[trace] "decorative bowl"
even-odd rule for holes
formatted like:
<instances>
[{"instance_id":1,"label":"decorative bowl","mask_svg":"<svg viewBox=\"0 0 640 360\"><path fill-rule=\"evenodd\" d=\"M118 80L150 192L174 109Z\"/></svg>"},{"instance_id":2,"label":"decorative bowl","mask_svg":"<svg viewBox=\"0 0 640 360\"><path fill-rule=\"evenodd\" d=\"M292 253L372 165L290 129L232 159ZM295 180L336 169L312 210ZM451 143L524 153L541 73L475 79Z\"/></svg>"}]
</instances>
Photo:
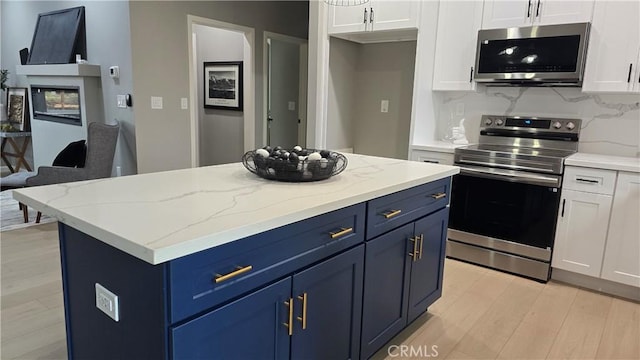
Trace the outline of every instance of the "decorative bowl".
<instances>
[{"instance_id":1,"label":"decorative bowl","mask_svg":"<svg viewBox=\"0 0 640 360\"><path fill-rule=\"evenodd\" d=\"M289 150L279 149L275 150L265 147L265 149L258 149L246 152L242 157L242 161L244 165L249 171L265 179L289 182L304 182L324 180L343 171L346 167L348 163L347 158L342 154L328 150L302 149L299 147Z\"/></svg>"}]
</instances>

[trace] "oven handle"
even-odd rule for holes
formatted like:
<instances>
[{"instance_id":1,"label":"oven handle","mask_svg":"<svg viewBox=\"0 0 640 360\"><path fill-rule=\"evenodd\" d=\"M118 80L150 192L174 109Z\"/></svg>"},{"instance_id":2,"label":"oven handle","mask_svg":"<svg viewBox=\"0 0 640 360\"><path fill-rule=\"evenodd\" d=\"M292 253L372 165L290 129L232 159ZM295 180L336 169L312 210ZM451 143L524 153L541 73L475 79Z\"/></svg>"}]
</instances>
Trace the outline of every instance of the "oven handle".
<instances>
[{"instance_id":1,"label":"oven handle","mask_svg":"<svg viewBox=\"0 0 640 360\"><path fill-rule=\"evenodd\" d=\"M558 176L550 176L539 174L528 173L510 170L491 168L485 168L465 166L460 166L460 174L465 175L484 178L500 180L512 182L523 183L535 185L560 188L561 183L561 178Z\"/></svg>"}]
</instances>

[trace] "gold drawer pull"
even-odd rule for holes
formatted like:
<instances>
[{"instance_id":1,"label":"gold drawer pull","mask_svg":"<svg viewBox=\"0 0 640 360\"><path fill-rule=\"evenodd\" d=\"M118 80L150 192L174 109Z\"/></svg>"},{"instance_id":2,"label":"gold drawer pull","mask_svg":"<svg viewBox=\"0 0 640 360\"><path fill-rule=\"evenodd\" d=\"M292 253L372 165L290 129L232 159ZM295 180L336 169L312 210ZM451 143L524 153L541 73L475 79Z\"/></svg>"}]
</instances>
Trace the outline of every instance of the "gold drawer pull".
<instances>
[{"instance_id":1,"label":"gold drawer pull","mask_svg":"<svg viewBox=\"0 0 640 360\"><path fill-rule=\"evenodd\" d=\"M446 197L446 193L438 193L436 194L432 194L431 196L432 198L438 200L436 199L440 199Z\"/></svg>"},{"instance_id":2,"label":"gold drawer pull","mask_svg":"<svg viewBox=\"0 0 640 360\"><path fill-rule=\"evenodd\" d=\"M412 261L414 262L418 260L418 247L419 237L416 236L408 239L413 242L413 252L407 254L413 258Z\"/></svg>"},{"instance_id":3,"label":"gold drawer pull","mask_svg":"<svg viewBox=\"0 0 640 360\"><path fill-rule=\"evenodd\" d=\"M289 298L289 301L285 301L283 305L288 306L288 323L283 323L284 326L288 328L288 335L291 336L293 335L293 298Z\"/></svg>"},{"instance_id":4,"label":"gold drawer pull","mask_svg":"<svg viewBox=\"0 0 640 360\"><path fill-rule=\"evenodd\" d=\"M423 249L424 235L422 234L420 234L420 240L419 249L418 258L419 260L422 259Z\"/></svg>"},{"instance_id":5,"label":"gold drawer pull","mask_svg":"<svg viewBox=\"0 0 640 360\"><path fill-rule=\"evenodd\" d=\"M236 266L236 270L224 275L218 274L215 275L215 283L219 283L252 270L252 267L253 266L249 265L244 267Z\"/></svg>"},{"instance_id":6,"label":"gold drawer pull","mask_svg":"<svg viewBox=\"0 0 640 360\"><path fill-rule=\"evenodd\" d=\"M297 318L301 323L302 321L302 330L306 329L307 325L307 303L308 295L305 291L302 296L298 296L298 300L302 300L303 304L302 303L303 308L302 317L297 317Z\"/></svg>"},{"instance_id":7,"label":"gold drawer pull","mask_svg":"<svg viewBox=\"0 0 640 360\"><path fill-rule=\"evenodd\" d=\"M398 215L403 211L400 210L392 210L389 212L381 214L387 219L389 219Z\"/></svg>"},{"instance_id":8,"label":"gold drawer pull","mask_svg":"<svg viewBox=\"0 0 640 360\"><path fill-rule=\"evenodd\" d=\"M332 239L334 239L350 233L353 232L353 228L351 227L347 228L341 228L341 230L336 232L330 232L330 235Z\"/></svg>"}]
</instances>

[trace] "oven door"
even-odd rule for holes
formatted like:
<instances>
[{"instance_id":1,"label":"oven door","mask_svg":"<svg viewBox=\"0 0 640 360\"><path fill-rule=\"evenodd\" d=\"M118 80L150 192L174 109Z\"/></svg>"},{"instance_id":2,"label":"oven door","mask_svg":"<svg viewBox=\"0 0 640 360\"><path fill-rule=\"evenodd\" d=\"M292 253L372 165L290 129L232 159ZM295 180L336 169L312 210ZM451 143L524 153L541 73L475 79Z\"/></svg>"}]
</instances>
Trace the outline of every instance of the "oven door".
<instances>
[{"instance_id":1,"label":"oven door","mask_svg":"<svg viewBox=\"0 0 640 360\"><path fill-rule=\"evenodd\" d=\"M458 236L455 240L472 243L476 245L516 254L549 262L555 233L560 196L560 176L547 175L506 170L466 166L453 178L449 227Z\"/></svg>"}]
</instances>

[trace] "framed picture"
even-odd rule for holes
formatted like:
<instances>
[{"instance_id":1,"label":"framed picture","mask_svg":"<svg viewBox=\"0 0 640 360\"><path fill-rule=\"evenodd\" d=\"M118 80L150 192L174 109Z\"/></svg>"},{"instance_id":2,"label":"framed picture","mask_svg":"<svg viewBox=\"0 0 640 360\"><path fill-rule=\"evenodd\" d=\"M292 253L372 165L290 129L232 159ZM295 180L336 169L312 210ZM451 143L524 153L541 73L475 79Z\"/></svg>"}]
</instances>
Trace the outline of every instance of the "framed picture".
<instances>
[{"instance_id":1,"label":"framed picture","mask_svg":"<svg viewBox=\"0 0 640 360\"><path fill-rule=\"evenodd\" d=\"M29 117L28 115L29 109L28 105L27 88L8 87L7 90L7 113L8 117L7 120L16 128L21 131L29 131Z\"/></svg>"},{"instance_id":2,"label":"framed picture","mask_svg":"<svg viewBox=\"0 0 640 360\"><path fill-rule=\"evenodd\" d=\"M204 107L206 108L230 110L243 111L243 67L242 62L204 62Z\"/></svg>"}]
</instances>

